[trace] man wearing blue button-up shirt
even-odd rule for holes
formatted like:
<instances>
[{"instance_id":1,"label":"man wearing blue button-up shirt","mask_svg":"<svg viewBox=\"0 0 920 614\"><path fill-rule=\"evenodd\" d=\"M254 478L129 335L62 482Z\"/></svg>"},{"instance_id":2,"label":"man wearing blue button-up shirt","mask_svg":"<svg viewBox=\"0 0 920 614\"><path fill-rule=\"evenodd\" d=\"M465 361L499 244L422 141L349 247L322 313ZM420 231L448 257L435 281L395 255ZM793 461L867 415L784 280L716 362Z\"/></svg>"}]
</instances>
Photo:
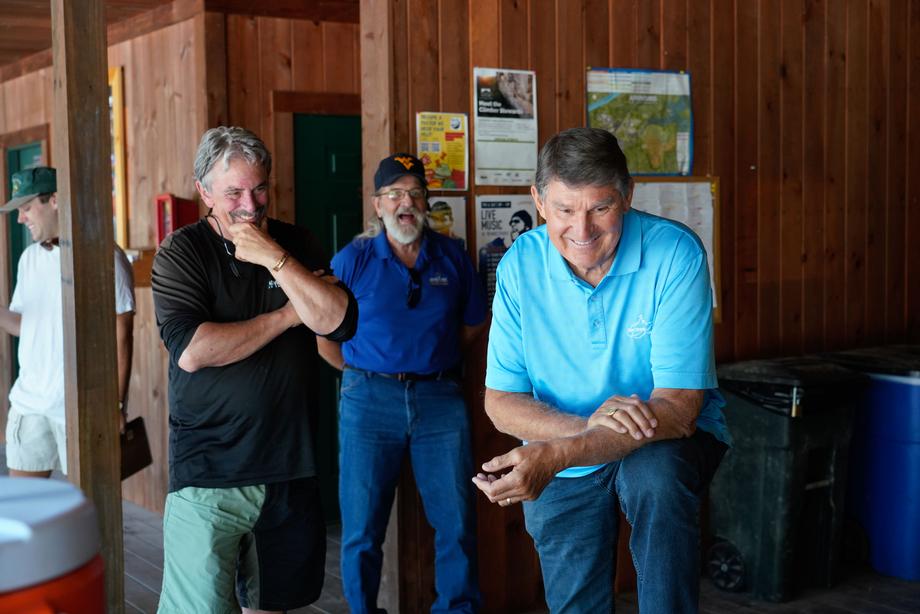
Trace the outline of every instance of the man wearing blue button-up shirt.
<instances>
[{"instance_id":1,"label":"man wearing blue button-up shirt","mask_svg":"<svg viewBox=\"0 0 920 614\"><path fill-rule=\"evenodd\" d=\"M484 464L474 481L492 500L504 506L523 501L527 527L540 555L548 604L553 612L611 612L619 503L633 528L630 544L639 584L639 602L642 612L689 612L698 609L699 500L725 450L728 437L721 414L713 356L710 283L705 251L697 237L683 225L630 209L633 183L617 140L607 131L580 127L555 135L541 150L533 196L545 225L518 238L499 266L489 342L485 400L487 412L499 430L530 442Z\"/></svg>"},{"instance_id":2,"label":"man wearing blue button-up shirt","mask_svg":"<svg viewBox=\"0 0 920 614\"><path fill-rule=\"evenodd\" d=\"M459 382L461 348L481 330L485 315L484 301L469 258L458 241L427 229L427 186L422 163L410 154L395 154L381 161L375 176L374 208L377 216L370 228L336 255L331 264L336 275L351 289L359 306L356 336L341 345L318 338L320 354L335 367L343 370L339 423L340 461L340 504L342 515L342 577L345 596L353 613L376 612L382 560L382 545L403 458L407 451L428 520L435 530L435 612L475 612L480 602L475 562L476 556L469 421Z\"/></svg>"}]
</instances>

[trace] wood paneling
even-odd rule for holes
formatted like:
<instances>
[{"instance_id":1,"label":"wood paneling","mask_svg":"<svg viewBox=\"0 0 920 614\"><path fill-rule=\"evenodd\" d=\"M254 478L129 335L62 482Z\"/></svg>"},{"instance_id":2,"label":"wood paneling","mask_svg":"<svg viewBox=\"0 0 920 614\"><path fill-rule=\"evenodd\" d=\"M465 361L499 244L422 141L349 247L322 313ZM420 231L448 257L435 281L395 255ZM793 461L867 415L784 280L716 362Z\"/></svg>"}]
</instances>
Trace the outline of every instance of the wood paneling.
<instances>
[{"instance_id":1,"label":"wood paneling","mask_svg":"<svg viewBox=\"0 0 920 614\"><path fill-rule=\"evenodd\" d=\"M417 111L471 112L470 82L475 65L536 70L539 144L558 131L585 123L585 65L685 70L691 73L694 117L694 174L719 176L721 185L720 256L722 322L716 325L716 351L719 361L827 350L897 340L920 341L920 241L911 240L920 230L920 130L909 114L920 98L920 2L897 0L701 0L442 0L437 3L390 0L387 16L387 51L365 56L364 77L385 70L393 81L388 105L376 104L372 115L365 100L364 133L387 133L392 150L414 149L414 118ZM530 547L515 542L522 534L514 511L497 512L480 501L481 576L487 611L514 611L535 592L505 577L510 559ZM512 442L494 433L475 389L469 396L476 463L508 448ZM467 192L469 229L475 195L482 193L523 193L523 189L472 186ZM381 152L365 141L365 178L370 176ZM472 388L481 385L481 363L467 364Z\"/></svg>"},{"instance_id":2,"label":"wood paneling","mask_svg":"<svg viewBox=\"0 0 920 614\"><path fill-rule=\"evenodd\" d=\"M195 45L196 21L204 18L200 16L110 47L108 54L109 66L123 66L124 74L128 194L130 216L129 233L129 246L136 249L156 247L156 218L154 199L158 194L169 192L184 198L194 198L193 162L198 139L206 127L206 82L195 59L200 47Z\"/></svg>"},{"instance_id":3,"label":"wood paneling","mask_svg":"<svg viewBox=\"0 0 920 614\"><path fill-rule=\"evenodd\" d=\"M285 106L298 96L335 93L354 95L360 93L360 54L357 23L313 22L303 20L233 14L226 16L228 124L247 127L263 139L275 159L274 180L270 215L289 222L294 221L293 176L293 146L290 109ZM355 109L343 109L338 112L346 115ZM275 109L272 100L276 100L283 106Z\"/></svg>"},{"instance_id":4,"label":"wood paneling","mask_svg":"<svg viewBox=\"0 0 920 614\"><path fill-rule=\"evenodd\" d=\"M694 173L721 177L721 257L723 321L715 327L718 359L726 360L864 345L905 338L920 339L920 267L912 238L920 229L920 222L910 205L919 199L916 179L920 157L909 148L918 131L908 114L917 97L919 4L900 0L763 0L756 2L717 0L687 3L681 0L444 0L439 3L393 2L407 24L394 23L394 50L410 45L438 59L438 77L410 83L409 103L394 101L392 122L413 127L417 110L470 112L470 93L457 97L457 78L467 85L474 65L536 69L540 143L559 130L584 123L584 69L587 64L690 71L692 77L694 118ZM451 55L468 49L469 59L462 72L445 47L443 32L449 30ZM431 49L431 19L438 20L441 44ZM413 129L395 141L396 148L413 148ZM433 62L421 60L427 74ZM479 190L475 185L467 195L472 199ZM457 27L466 14L468 28Z\"/></svg>"},{"instance_id":5,"label":"wood paneling","mask_svg":"<svg viewBox=\"0 0 920 614\"><path fill-rule=\"evenodd\" d=\"M202 13L192 18L111 46L108 51L109 66L123 66L124 75L129 222L129 248L142 250L156 248L156 214L153 200L161 193L172 193L183 198L194 198L193 162L198 140L209 124L209 111L218 114L208 96L212 84L207 77L204 45L198 44L196 34L207 30L209 17ZM127 406L129 417L144 416L155 464L123 482L123 497L153 511L162 512L168 485L167 447L168 419L167 379L167 356L157 331L150 288L137 285L134 354Z\"/></svg>"},{"instance_id":6,"label":"wood paneling","mask_svg":"<svg viewBox=\"0 0 920 614\"><path fill-rule=\"evenodd\" d=\"M43 66L50 66L51 28L51 16L50 5L47 0L4 0L0 5L0 66L14 62L20 58L46 50L48 63ZM106 0L104 4L105 8L105 22L111 25L128 20L141 15L151 15L157 13L154 9L161 6L174 4L173 0ZM195 0L176 0L175 4L187 4ZM108 38L112 40L111 29Z\"/></svg>"}]
</instances>

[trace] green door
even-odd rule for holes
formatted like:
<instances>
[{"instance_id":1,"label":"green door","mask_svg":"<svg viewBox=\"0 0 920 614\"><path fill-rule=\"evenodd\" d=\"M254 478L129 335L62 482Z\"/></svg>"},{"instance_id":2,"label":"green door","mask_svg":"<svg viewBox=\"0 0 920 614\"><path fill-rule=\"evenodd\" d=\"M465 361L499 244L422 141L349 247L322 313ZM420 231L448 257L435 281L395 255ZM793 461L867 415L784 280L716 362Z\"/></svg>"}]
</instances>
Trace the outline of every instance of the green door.
<instances>
[{"instance_id":1,"label":"green door","mask_svg":"<svg viewBox=\"0 0 920 614\"><path fill-rule=\"evenodd\" d=\"M17 281L18 265L21 254L28 245L32 243L31 235L26 226L18 223L16 212L6 214L8 219L9 257L10 269L8 273L10 281L10 293L14 288ZM42 165L42 154L40 142L11 148L7 151L7 194L11 194L13 173ZM12 337L12 376L14 381L18 376L18 337ZM12 297L12 293L7 299L7 305Z\"/></svg>"},{"instance_id":2,"label":"green door","mask_svg":"<svg viewBox=\"0 0 920 614\"><path fill-rule=\"evenodd\" d=\"M297 224L308 228L319 240L330 258L362 230L361 159L361 135L360 116L301 115L296 113L294 120L295 188L295 215ZM328 523L338 522L340 516L338 504L338 457L337 412L340 373L320 360L317 380L319 408L315 429L317 434L315 454L322 492L322 500Z\"/></svg>"},{"instance_id":3,"label":"green door","mask_svg":"<svg viewBox=\"0 0 920 614\"><path fill-rule=\"evenodd\" d=\"M11 195L12 185L11 176L18 171L36 167L42 165L42 154L40 142L8 149L7 155L7 193ZM10 263L11 268L10 273L11 289L15 287L19 257L25 248L32 242L31 235L26 227L17 221L17 216L14 211L8 215Z\"/></svg>"}]
</instances>

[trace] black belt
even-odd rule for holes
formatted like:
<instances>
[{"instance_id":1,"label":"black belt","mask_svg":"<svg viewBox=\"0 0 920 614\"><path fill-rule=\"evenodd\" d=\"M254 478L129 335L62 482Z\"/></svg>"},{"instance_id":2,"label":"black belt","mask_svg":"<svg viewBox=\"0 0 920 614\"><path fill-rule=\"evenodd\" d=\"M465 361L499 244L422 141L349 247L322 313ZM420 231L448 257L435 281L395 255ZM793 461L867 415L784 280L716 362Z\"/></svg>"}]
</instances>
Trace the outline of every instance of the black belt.
<instances>
[{"instance_id":1,"label":"black belt","mask_svg":"<svg viewBox=\"0 0 920 614\"><path fill-rule=\"evenodd\" d=\"M460 380L460 369L456 368L423 374L407 372L393 373L388 373L368 371L349 366L345 368L360 372L396 380L401 382L410 381L436 381L448 379L455 380Z\"/></svg>"}]
</instances>

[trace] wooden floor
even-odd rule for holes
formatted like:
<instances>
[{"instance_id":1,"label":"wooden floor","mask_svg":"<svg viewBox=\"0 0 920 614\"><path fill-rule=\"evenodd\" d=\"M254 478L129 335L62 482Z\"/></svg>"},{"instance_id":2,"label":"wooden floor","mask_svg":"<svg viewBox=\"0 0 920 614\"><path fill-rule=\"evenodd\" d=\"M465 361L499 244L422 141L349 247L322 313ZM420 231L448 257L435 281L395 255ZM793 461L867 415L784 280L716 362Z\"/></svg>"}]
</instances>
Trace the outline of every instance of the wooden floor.
<instances>
[{"instance_id":1,"label":"wooden floor","mask_svg":"<svg viewBox=\"0 0 920 614\"><path fill-rule=\"evenodd\" d=\"M753 601L743 595L725 593L714 588L708 580L702 580L700 611L705 614L755 613L862 614L920 614L920 583L887 578L866 569L849 572L841 583L832 589L809 591L789 603L775 604ZM162 517L128 502L124 502L125 588L126 612L153 614L156 610L162 578L163 557L162 540ZM343 598L339 564L340 535L336 526L329 529L325 586L320 599L308 607L296 610L290 614L321 613L337 614L349 612ZM638 612L635 593L617 596L617 614L634 614ZM0 475L6 474L4 446L0 443Z\"/></svg>"},{"instance_id":2,"label":"wooden floor","mask_svg":"<svg viewBox=\"0 0 920 614\"><path fill-rule=\"evenodd\" d=\"M844 582L832 589L809 591L794 601L783 604L772 604L752 601L742 595L723 593L704 580L701 585L701 612L707 614L752 613L871 614L920 614L920 584L883 577L868 570L850 573ZM126 502L124 506L125 540L126 599L129 612L155 612L162 572L162 533L160 516ZM332 527L329 532L325 586L320 600L306 608L296 610L297 614L310 612L347 613L348 609L343 599L339 563L340 542L338 528ZM635 594L618 595L617 614L634 614L638 612Z\"/></svg>"},{"instance_id":3,"label":"wooden floor","mask_svg":"<svg viewBox=\"0 0 920 614\"><path fill-rule=\"evenodd\" d=\"M133 614L138 612L153 614L156 610L162 579L163 558L162 537L162 517L128 502L123 502L125 562L125 588L126 612ZM307 607L291 611L291 614L322 613L346 613L348 609L343 597L339 565L339 531L331 527L328 539L326 574L323 593L318 601Z\"/></svg>"}]
</instances>

